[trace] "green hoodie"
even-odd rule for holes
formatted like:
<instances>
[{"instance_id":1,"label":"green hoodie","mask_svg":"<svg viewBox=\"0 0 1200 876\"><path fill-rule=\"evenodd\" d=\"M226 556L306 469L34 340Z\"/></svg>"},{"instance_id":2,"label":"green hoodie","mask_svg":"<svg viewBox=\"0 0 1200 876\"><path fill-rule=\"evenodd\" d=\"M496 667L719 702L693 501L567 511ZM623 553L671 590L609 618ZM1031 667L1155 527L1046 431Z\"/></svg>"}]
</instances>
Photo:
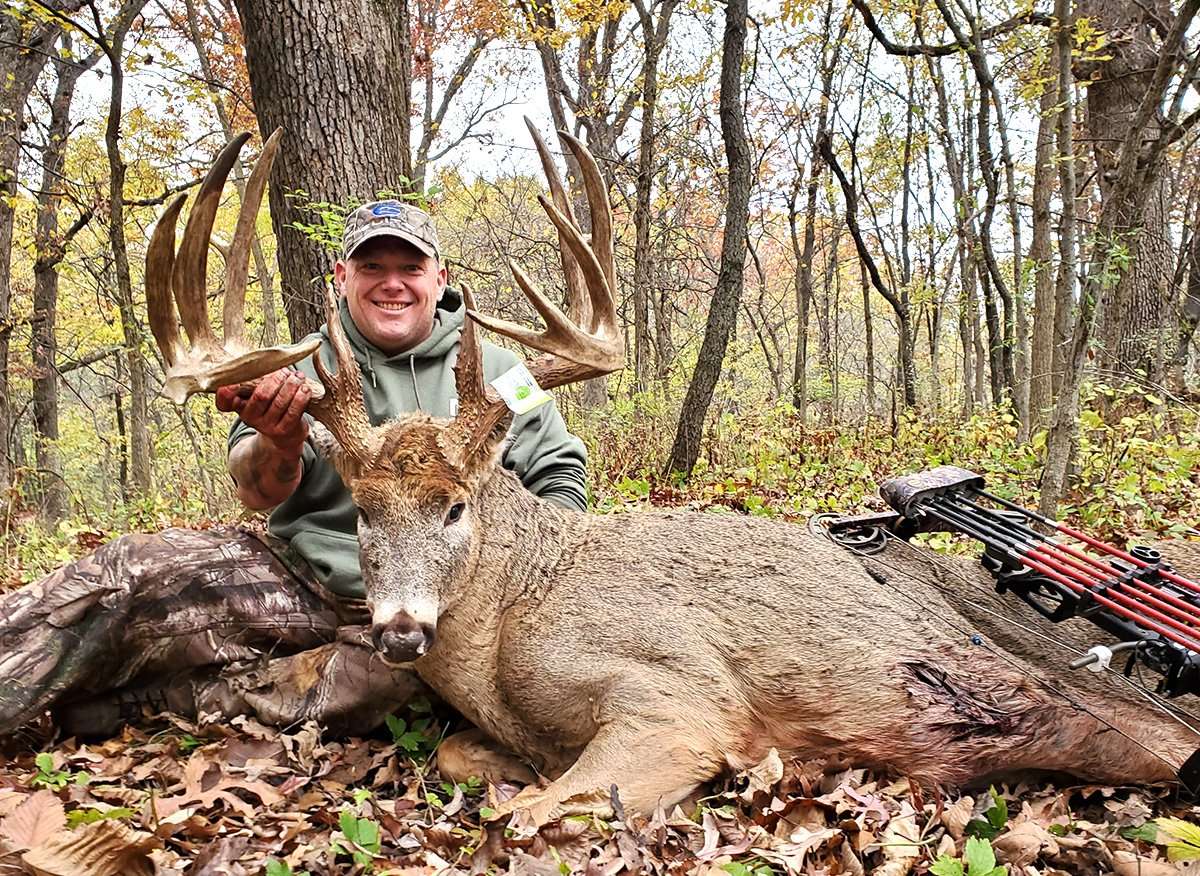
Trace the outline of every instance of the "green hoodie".
<instances>
[{"instance_id":1,"label":"green hoodie","mask_svg":"<svg viewBox=\"0 0 1200 876\"><path fill-rule=\"evenodd\" d=\"M376 425L417 409L438 417L452 418L458 406L453 371L465 310L459 293L447 287L438 305L431 336L412 350L389 357L365 339L354 324L343 298L340 307L341 322L362 372L363 394L369 418ZM303 449L303 476L295 492L273 511L268 522L271 533L286 540L311 567L322 584L334 593L361 599L365 593L358 560L357 515L349 493L333 466L306 443ZM569 433L553 401L515 418L507 439L502 461L533 494L566 507L583 510L586 505L585 480L586 451L581 441ZM490 381L520 361L511 351L483 342L485 378ZM231 426L229 449L255 431L239 419ZM337 369L325 326L321 328L321 355L332 370ZM298 364L300 370L315 378L310 358Z\"/></svg>"}]
</instances>

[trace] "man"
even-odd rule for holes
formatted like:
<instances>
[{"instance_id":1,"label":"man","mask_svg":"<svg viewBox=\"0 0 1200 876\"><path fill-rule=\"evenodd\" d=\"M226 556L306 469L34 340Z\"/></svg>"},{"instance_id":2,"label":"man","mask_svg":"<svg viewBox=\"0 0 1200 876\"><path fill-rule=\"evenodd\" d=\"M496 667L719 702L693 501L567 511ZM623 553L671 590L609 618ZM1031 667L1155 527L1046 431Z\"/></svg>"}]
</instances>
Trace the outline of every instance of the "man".
<instances>
[{"instance_id":1,"label":"man","mask_svg":"<svg viewBox=\"0 0 1200 876\"><path fill-rule=\"evenodd\" d=\"M356 512L336 470L307 443L309 391L298 371L287 369L265 377L248 398L229 386L217 391L217 408L239 414L230 432L228 466L242 501L253 510L273 509L266 538L235 528L128 535L0 601L0 735L11 732L51 707L67 733L108 734L149 707L191 715L250 715L280 726L311 719L342 732L365 732L410 696L419 687L411 673L384 665L371 645L357 550ZM341 295L339 316L362 372L363 398L374 424L414 409L449 418L457 408L453 370L466 308L449 286L434 224L426 212L395 200L363 205L348 216L334 278ZM585 508L585 451L579 439L569 434L556 408L548 403L514 420L502 460L533 493L568 507ZM490 380L517 363L514 353L484 344L485 373ZM325 328L320 354L334 361ZM315 375L308 360L299 367Z\"/></svg>"}]
</instances>

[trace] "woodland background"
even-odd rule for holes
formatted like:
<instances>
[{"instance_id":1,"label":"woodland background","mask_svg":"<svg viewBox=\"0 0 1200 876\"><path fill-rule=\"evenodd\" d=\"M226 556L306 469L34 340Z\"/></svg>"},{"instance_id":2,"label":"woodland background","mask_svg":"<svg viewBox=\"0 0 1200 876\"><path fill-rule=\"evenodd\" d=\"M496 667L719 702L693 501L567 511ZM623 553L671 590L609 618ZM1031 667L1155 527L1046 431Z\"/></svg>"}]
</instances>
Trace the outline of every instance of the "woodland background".
<instances>
[{"instance_id":1,"label":"woodland background","mask_svg":"<svg viewBox=\"0 0 1200 876\"><path fill-rule=\"evenodd\" d=\"M490 0L330 3L302 11L264 0L127 0L123 3L19 0L0 16L0 167L0 479L4 560L13 580L28 580L109 533L238 515L223 464L226 421L203 398L180 410L158 397L162 367L146 330L141 278L147 232L168 197L195 186L218 149L239 130L287 130L252 253L251 338L299 338L321 322L320 293L344 209L384 192L414 198L438 216L453 282L469 281L492 312L532 319L503 259L520 261L545 288L562 288L551 228L533 198L545 186L518 116L581 136L602 164L616 213L620 312L627 339L628 369L562 399L570 422L591 444L598 507L651 501L695 501L794 517L858 505L885 476L944 461L985 468L999 488L1102 529L1182 533L1197 519L1194 334L1200 315L1200 184L1194 150L1200 90L1194 3L1105 0L1009 6L953 0L908 4L794 0L753 8L693 1L493 4ZM212 300L220 300L220 241L230 239L246 161L221 213L209 270Z\"/></svg>"},{"instance_id":2,"label":"woodland background","mask_svg":"<svg viewBox=\"0 0 1200 876\"><path fill-rule=\"evenodd\" d=\"M520 321L533 319L504 262L519 261L544 289L563 289L552 230L534 199L545 187L520 117L582 137L601 164L616 214L618 302L629 357L625 371L559 394L568 422L590 445L593 506L602 513L664 503L806 521L813 513L871 508L881 479L944 462L984 472L998 493L1064 516L1102 537L1200 535L1200 428L1196 327L1200 321L1199 0L786 0L511 0L7 0L0 17L0 590L27 582L120 533L241 518L224 466L227 419L202 397L179 409L158 396L163 366L147 331L142 277L147 234L169 198L195 187L219 149L240 130L255 133L220 212L208 270L213 319L219 323L223 262L250 162L265 132L286 129L252 250L248 337L267 343L303 336L324 319L319 304L346 209L383 193L412 198L436 214L453 282L470 282L485 309ZM1178 801L1108 788L1008 787L934 803L906 783L775 759L730 780L689 817L664 812L647 822L565 823L533 837L480 825L484 788L438 782L427 757L454 717L416 703L372 740L322 740L319 728L168 724L90 746L28 732L0 769L0 872L77 872L84 840L106 850L96 873L423 872L509 867L517 872L651 872L956 874L1043 873L1176 873L1163 854L1200 858L1200 829L1151 815L1178 810ZM575 167L565 164L573 199L583 203Z\"/></svg>"}]
</instances>

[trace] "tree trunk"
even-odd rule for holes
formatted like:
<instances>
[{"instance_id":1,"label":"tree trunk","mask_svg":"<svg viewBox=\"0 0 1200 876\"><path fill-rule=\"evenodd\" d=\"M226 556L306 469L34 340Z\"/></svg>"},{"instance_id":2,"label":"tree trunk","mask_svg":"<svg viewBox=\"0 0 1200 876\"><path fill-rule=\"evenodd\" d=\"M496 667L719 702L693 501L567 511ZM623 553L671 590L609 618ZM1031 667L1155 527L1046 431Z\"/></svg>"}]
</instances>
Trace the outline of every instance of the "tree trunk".
<instances>
[{"instance_id":1,"label":"tree trunk","mask_svg":"<svg viewBox=\"0 0 1200 876\"><path fill-rule=\"evenodd\" d=\"M664 0L657 27L642 0L636 0L635 4L641 25L644 44L641 99L642 112L636 185L634 269L633 273L635 390L642 393L649 388L651 373L650 303L654 293L653 263L650 241L651 219L651 199L655 162L655 131L657 103L659 57L665 44L676 0Z\"/></svg>"},{"instance_id":2,"label":"tree trunk","mask_svg":"<svg viewBox=\"0 0 1200 876\"><path fill-rule=\"evenodd\" d=\"M1058 89L1054 83L1047 83L1043 88L1039 106L1040 112L1036 144L1032 205L1032 239L1027 263L1035 275L1030 368L1029 373L1029 431L1033 432L1044 426L1053 401L1052 380L1055 319L1055 278L1052 268L1050 234L1050 203L1055 184L1053 155L1057 114Z\"/></svg>"},{"instance_id":3,"label":"tree trunk","mask_svg":"<svg viewBox=\"0 0 1200 876\"><path fill-rule=\"evenodd\" d=\"M1111 197L1120 145L1131 129L1141 101L1151 85L1159 52L1154 30L1173 17L1167 0L1082 0L1079 12L1111 34L1104 61L1096 62L1087 91L1086 124L1093 146L1102 201ZM1129 265L1125 268L1101 317L1103 324L1103 363L1121 370L1139 369L1157 378L1155 365L1170 315L1168 283L1173 268L1164 173L1166 152L1153 172L1153 188L1147 195L1138 215L1129 217L1129 232L1111 244L1128 251ZM1138 133L1143 143L1162 134L1154 116Z\"/></svg>"},{"instance_id":4,"label":"tree trunk","mask_svg":"<svg viewBox=\"0 0 1200 876\"><path fill-rule=\"evenodd\" d=\"M1197 328L1200 323L1200 200L1195 213L1185 255L1187 282L1180 305L1174 354L1172 360L1172 372L1174 376L1175 390L1181 392L1185 390L1185 378L1191 344Z\"/></svg>"},{"instance_id":5,"label":"tree trunk","mask_svg":"<svg viewBox=\"0 0 1200 876\"><path fill-rule=\"evenodd\" d=\"M4 499L13 481L11 437L13 431L9 363L11 289L10 284L12 240L22 133L25 123L25 106L34 85L48 58L61 28L57 21L15 9L0 14L0 502ZM50 1L50 8L67 9L66 4Z\"/></svg>"},{"instance_id":6,"label":"tree trunk","mask_svg":"<svg viewBox=\"0 0 1200 876\"><path fill-rule=\"evenodd\" d=\"M1184 36L1200 8L1200 0L1186 0L1165 34L1143 94L1126 127L1124 139L1116 145L1110 183L1093 235L1095 240L1077 314L1067 370L1047 439L1047 456L1041 482L1040 511L1051 517L1066 485L1066 476L1075 435L1079 390L1097 316L1106 307L1106 300L1123 280L1124 242L1137 232L1145 214L1146 200L1153 196L1169 144L1168 137L1157 137L1144 147L1145 131L1160 114L1184 49ZM1069 35L1060 34L1060 93L1068 94L1070 90L1061 87L1070 47ZM1173 99L1162 128L1167 129L1178 126L1182 101ZM1061 13L1058 18L1066 31L1070 16ZM1065 5L1067 0L1056 0L1056 12ZM1063 192L1073 191L1064 185Z\"/></svg>"},{"instance_id":7,"label":"tree trunk","mask_svg":"<svg viewBox=\"0 0 1200 876\"><path fill-rule=\"evenodd\" d=\"M846 203L846 222L855 245L857 254L867 271L873 286L890 305L897 318L898 330L898 367L903 403L906 408L916 406L916 381L911 311L905 290L898 295L885 284L879 273L875 260L867 246L858 224L858 196L838 162L828 137L816 145L825 162L839 183Z\"/></svg>"},{"instance_id":8,"label":"tree trunk","mask_svg":"<svg viewBox=\"0 0 1200 876\"><path fill-rule=\"evenodd\" d=\"M130 24L147 0L134 0L124 6L100 45L109 60L110 95L105 141L110 173L109 206L109 235L117 286L116 292L125 345L130 393L129 440L129 471L133 497L139 500L149 496L152 489L152 450L149 429L149 389L143 348L144 336L136 314L124 224L124 188L126 165L120 151L121 126L123 107L123 45Z\"/></svg>"},{"instance_id":9,"label":"tree trunk","mask_svg":"<svg viewBox=\"0 0 1200 876\"><path fill-rule=\"evenodd\" d=\"M269 198L281 272L281 289L293 341L315 330L325 321L323 288L335 258L330 249L295 229L294 224L315 221L305 203L327 203L344 206L351 200L367 201L384 191L408 192L412 175L410 103L412 59L408 1L373 0L299 4L275 0L237 0L245 34L248 70L259 127L264 137L280 126L286 130L271 176Z\"/></svg>"},{"instance_id":10,"label":"tree trunk","mask_svg":"<svg viewBox=\"0 0 1200 876\"><path fill-rule=\"evenodd\" d=\"M868 417L874 417L877 412L877 397L875 367L874 340L870 296L870 283L865 264L860 261L860 282L862 289L865 337L865 371Z\"/></svg>"},{"instance_id":11,"label":"tree trunk","mask_svg":"<svg viewBox=\"0 0 1200 876\"><path fill-rule=\"evenodd\" d=\"M59 423L56 324L59 275L57 268L63 257L68 236L59 232L59 209L63 193L63 170L70 127L70 110L77 80L87 68L85 64L55 60L57 83L51 104L46 143L41 155L43 171L38 198L38 211L36 224L31 349L33 370L32 409L34 424L34 448L38 478L39 515L45 523L53 525L66 515L69 499L58 449ZM88 218L83 215L71 231L80 229ZM70 35L63 39L63 47L70 52ZM99 55L93 55L88 67Z\"/></svg>"},{"instance_id":12,"label":"tree trunk","mask_svg":"<svg viewBox=\"0 0 1200 876\"><path fill-rule=\"evenodd\" d=\"M719 102L721 125L729 172L725 225L720 268L696 368L683 404L667 468L668 473L676 471L690 474L698 458L705 419L723 363L728 342L734 327L744 283L743 276L747 243L748 209L752 180L751 160L741 96L742 69L747 31L747 0L729 0L726 6Z\"/></svg>"}]
</instances>

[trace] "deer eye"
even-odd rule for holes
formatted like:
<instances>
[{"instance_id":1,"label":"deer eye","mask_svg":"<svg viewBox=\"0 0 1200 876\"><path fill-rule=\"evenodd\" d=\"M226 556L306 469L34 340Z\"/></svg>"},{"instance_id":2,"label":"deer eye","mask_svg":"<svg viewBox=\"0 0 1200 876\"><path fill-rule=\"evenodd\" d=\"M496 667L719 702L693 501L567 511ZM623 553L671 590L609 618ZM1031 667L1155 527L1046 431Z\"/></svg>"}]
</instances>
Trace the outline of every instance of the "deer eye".
<instances>
[{"instance_id":1,"label":"deer eye","mask_svg":"<svg viewBox=\"0 0 1200 876\"><path fill-rule=\"evenodd\" d=\"M445 525L450 525L458 521L461 517L465 509L465 504L460 502L452 505L448 511L445 518Z\"/></svg>"}]
</instances>

